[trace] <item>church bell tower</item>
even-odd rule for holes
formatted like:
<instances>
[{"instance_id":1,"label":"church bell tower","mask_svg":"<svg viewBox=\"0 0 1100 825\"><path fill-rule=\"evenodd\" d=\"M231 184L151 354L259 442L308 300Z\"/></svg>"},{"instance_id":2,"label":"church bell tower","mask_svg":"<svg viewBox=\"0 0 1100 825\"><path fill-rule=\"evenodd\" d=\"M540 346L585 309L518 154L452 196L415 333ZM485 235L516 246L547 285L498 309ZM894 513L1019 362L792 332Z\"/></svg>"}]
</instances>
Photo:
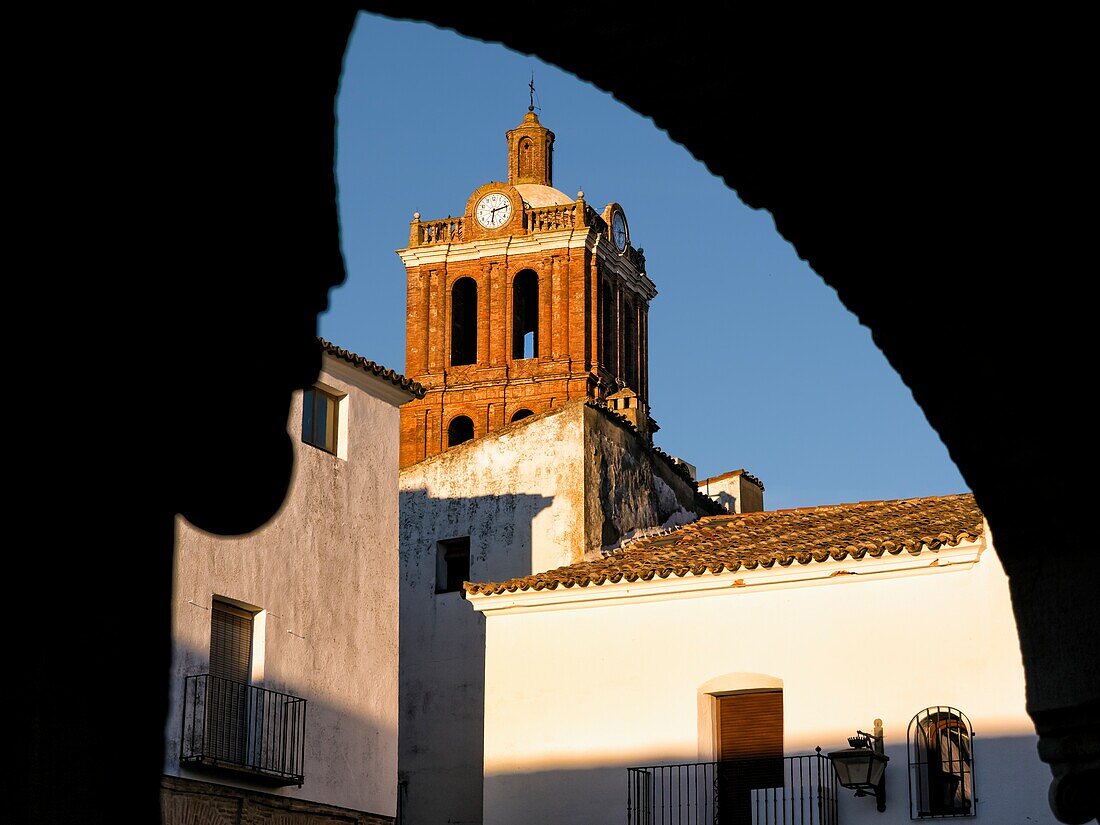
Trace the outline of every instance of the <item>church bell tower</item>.
<instances>
[{"instance_id":1,"label":"church bell tower","mask_svg":"<svg viewBox=\"0 0 1100 825\"><path fill-rule=\"evenodd\" d=\"M397 251L407 271L406 375L428 389L424 397L401 407L401 467L409 465L577 398L601 402L627 416L644 435L657 429L648 415L648 307L657 290L646 274L643 250L633 247L623 207L613 201L597 214L580 191L574 200L553 187L553 134L530 109L517 127L506 132L508 181L490 181L473 190L460 217L424 221L414 214L407 247Z\"/></svg>"}]
</instances>

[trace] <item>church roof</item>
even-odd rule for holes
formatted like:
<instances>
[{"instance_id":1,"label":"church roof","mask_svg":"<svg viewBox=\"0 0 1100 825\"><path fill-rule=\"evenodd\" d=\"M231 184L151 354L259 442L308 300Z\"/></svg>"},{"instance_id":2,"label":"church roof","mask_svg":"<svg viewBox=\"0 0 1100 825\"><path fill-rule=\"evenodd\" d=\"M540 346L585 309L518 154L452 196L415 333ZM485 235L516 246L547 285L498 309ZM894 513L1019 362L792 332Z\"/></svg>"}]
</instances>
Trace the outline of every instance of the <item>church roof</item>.
<instances>
[{"instance_id":1,"label":"church roof","mask_svg":"<svg viewBox=\"0 0 1100 825\"><path fill-rule=\"evenodd\" d=\"M422 398L426 391L423 386L399 373L355 353L337 346L322 338L318 338L323 350L329 354L363 370L368 373L388 381L417 398Z\"/></svg>"},{"instance_id":2,"label":"church roof","mask_svg":"<svg viewBox=\"0 0 1100 825\"><path fill-rule=\"evenodd\" d=\"M639 539L599 560L582 562L533 575L500 582L464 584L470 594L494 595L521 590L538 590L642 580L739 570L818 563L905 553L915 555L978 540L984 531L984 518L971 493L888 501L875 501L706 517L669 533Z\"/></svg>"},{"instance_id":3,"label":"church roof","mask_svg":"<svg viewBox=\"0 0 1100 825\"><path fill-rule=\"evenodd\" d=\"M526 204L531 207L536 208L547 206L569 204L574 201L564 193L550 186L528 183L518 183L513 186L520 194Z\"/></svg>"}]
</instances>

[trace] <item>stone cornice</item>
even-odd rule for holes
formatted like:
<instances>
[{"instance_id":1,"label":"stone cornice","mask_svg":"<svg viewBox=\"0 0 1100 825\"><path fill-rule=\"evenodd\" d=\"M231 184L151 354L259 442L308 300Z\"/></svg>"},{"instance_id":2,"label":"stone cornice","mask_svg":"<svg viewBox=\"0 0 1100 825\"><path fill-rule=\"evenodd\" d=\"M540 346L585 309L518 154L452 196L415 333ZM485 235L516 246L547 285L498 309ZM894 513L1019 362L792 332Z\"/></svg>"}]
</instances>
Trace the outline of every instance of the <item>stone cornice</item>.
<instances>
[{"instance_id":1,"label":"stone cornice","mask_svg":"<svg viewBox=\"0 0 1100 825\"><path fill-rule=\"evenodd\" d=\"M562 250L586 250L593 253L610 272L618 276L628 287L650 301L657 295L656 287L644 272L638 272L626 257L618 253L610 242L592 227L577 229L555 230L524 235L515 235L455 243L443 243L397 249L396 253L407 268L448 265L490 258L546 253Z\"/></svg>"}]
</instances>

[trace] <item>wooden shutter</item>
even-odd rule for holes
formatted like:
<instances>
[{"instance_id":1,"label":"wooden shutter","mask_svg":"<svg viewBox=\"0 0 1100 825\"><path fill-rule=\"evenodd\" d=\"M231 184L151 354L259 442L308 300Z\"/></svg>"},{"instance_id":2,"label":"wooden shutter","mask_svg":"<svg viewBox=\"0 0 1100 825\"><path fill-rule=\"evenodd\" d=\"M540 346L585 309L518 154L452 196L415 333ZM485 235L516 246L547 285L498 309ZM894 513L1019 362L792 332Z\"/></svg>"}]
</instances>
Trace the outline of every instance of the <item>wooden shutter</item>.
<instances>
[{"instance_id":1,"label":"wooden shutter","mask_svg":"<svg viewBox=\"0 0 1100 825\"><path fill-rule=\"evenodd\" d=\"M211 617L210 669L211 675L245 684L250 681L253 614L247 611L224 602L213 601Z\"/></svg>"},{"instance_id":2,"label":"wooden shutter","mask_svg":"<svg viewBox=\"0 0 1100 825\"><path fill-rule=\"evenodd\" d=\"M783 692L775 691L732 694L717 697L718 711L718 761L737 759L783 756Z\"/></svg>"},{"instance_id":3,"label":"wooden shutter","mask_svg":"<svg viewBox=\"0 0 1100 825\"><path fill-rule=\"evenodd\" d=\"M751 823L752 793L754 789L783 787L783 694L780 690L726 695L717 697L719 780L720 809L726 812L729 823Z\"/></svg>"}]
</instances>

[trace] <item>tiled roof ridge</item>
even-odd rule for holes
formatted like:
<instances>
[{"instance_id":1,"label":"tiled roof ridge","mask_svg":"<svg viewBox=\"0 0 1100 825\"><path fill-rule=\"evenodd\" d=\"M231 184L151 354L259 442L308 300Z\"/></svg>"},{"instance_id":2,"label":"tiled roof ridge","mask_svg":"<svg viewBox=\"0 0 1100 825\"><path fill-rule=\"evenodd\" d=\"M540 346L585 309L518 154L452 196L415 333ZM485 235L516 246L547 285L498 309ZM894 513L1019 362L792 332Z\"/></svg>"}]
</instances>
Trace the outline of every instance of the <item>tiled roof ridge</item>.
<instances>
[{"instance_id":1,"label":"tiled roof ridge","mask_svg":"<svg viewBox=\"0 0 1100 825\"><path fill-rule=\"evenodd\" d=\"M389 381L400 388L412 394L416 398L423 398L426 391L423 386L392 369L384 367L376 362L359 355L349 350L340 347L318 336L317 339L324 351L361 369L371 374Z\"/></svg>"},{"instance_id":2,"label":"tiled roof ridge","mask_svg":"<svg viewBox=\"0 0 1100 825\"><path fill-rule=\"evenodd\" d=\"M828 504L802 506L798 507L759 511L740 514L727 514L728 516L743 517L758 515L803 512L819 510L850 508L864 506L888 504L901 504L932 501L943 501L951 499L973 498L973 494L969 492L931 496L923 496L898 499L878 499L860 500L849 502L840 502Z\"/></svg>"},{"instance_id":3,"label":"tiled roof ridge","mask_svg":"<svg viewBox=\"0 0 1100 825\"><path fill-rule=\"evenodd\" d=\"M985 521L970 493L941 496L850 503L705 517L662 535L641 538L597 561L576 563L539 574L498 582L463 584L468 594L497 595L507 592L564 588L658 578L735 572L740 569L771 568L777 563L782 567L853 558L896 556L905 551L913 556L981 538ZM850 515L862 508L871 512L868 521L895 519L898 524L875 525L877 540L871 540L864 536L837 536L835 540L820 537L818 525L790 524L790 516L818 512L825 516ZM768 525L768 521L778 523L778 536L753 536L749 531L715 536L714 531L724 527L745 528ZM940 523L929 525L906 511L922 504L950 512L937 513ZM848 519L825 525L829 532L861 532ZM737 546L748 536L748 547Z\"/></svg>"}]
</instances>

